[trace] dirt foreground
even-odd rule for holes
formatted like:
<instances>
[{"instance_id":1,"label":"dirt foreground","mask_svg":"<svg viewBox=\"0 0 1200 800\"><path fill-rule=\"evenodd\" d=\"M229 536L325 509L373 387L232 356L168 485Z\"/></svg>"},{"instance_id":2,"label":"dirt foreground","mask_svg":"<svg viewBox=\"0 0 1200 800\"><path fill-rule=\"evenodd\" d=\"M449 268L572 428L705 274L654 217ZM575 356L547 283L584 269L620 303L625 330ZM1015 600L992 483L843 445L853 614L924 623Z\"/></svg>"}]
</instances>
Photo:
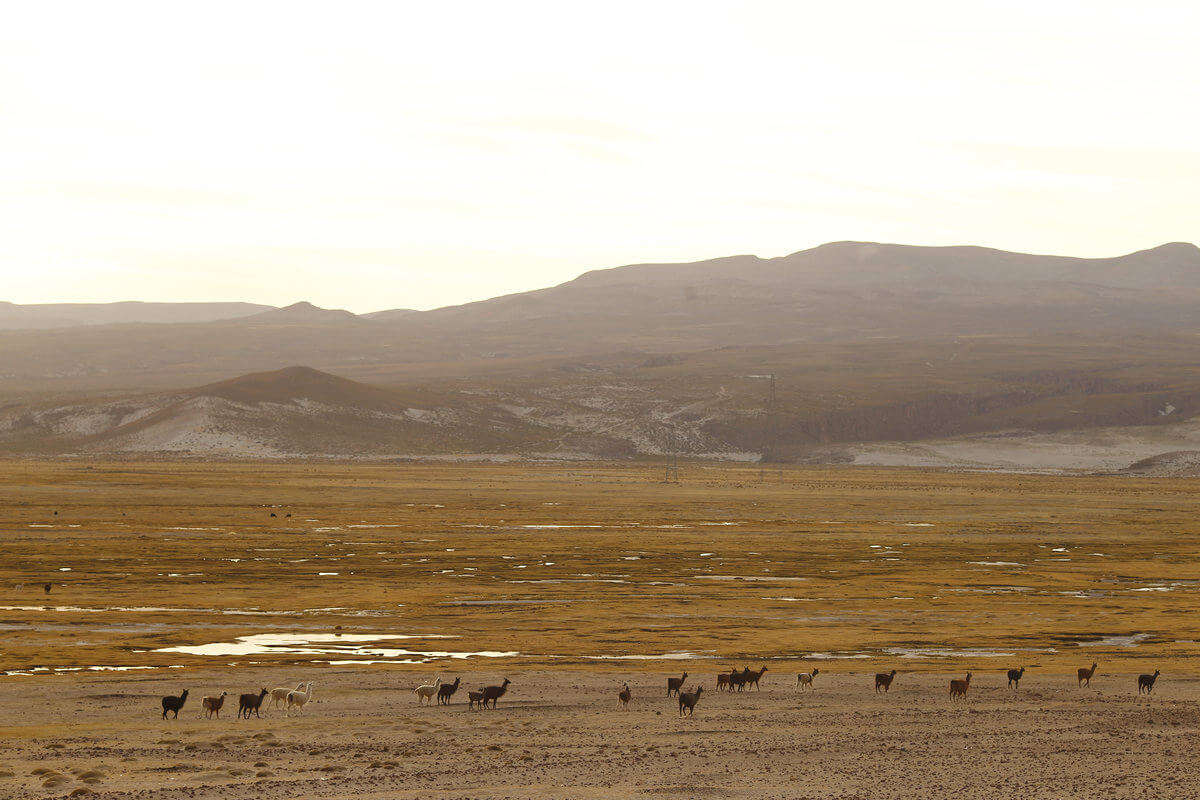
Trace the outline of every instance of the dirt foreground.
<instances>
[{"instance_id":1,"label":"dirt foreground","mask_svg":"<svg viewBox=\"0 0 1200 800\"><path fill-rule=\"evenodd\" d=\"M15 799L66 795L111 798L697 798L1002 798L1195 797L1200 791L1200 762L1194 755L1200 724L1200 681L1162 679L1152 698L1136 697L1134 676L1098 674L1092 689L1076 689L1073 679L1027 673L1020 691L1008 691L1001 674L976 675L967 701L953 702L947 696L948 675L899 674L888 695L875 695L870 673L835 672L816 676L817 691L800 695L790 687L794 674L766 674L763 691L730 695L713 692L710 674L693 717L679 718L676 701L665 697L665 675L631 672L627 677L635 696L628 711L615 708L616 694L626 676L568 671L513 673L513 686L494 711L468 711L463 690L449 707L420 707L405 675L381 670L326 670L286 676L317 677L313 701L302 717L268 709L262 719L237 720L235 696L217 721L200 719L199 696L272 684L282 676L262 671L240 675L235 687L224 673L195 672L173 680L102 676L0 685L0 707L5 708L0 794ZM161 720L158 694L188 686L194 694L177 720ZM28 703L31 688L39 695L36 708ZM473 685L496 675L474 675Z\"/></svg>"}]
</instances>

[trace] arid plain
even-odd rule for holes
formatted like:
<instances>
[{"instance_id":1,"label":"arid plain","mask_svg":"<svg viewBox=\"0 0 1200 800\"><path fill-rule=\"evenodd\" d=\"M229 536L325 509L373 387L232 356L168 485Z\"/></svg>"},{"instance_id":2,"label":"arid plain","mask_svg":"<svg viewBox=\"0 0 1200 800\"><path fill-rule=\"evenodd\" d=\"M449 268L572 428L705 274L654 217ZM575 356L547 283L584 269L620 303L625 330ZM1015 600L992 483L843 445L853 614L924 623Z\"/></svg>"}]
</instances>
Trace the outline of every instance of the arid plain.
<instances>
[{"instance_id":1,"label":"arid plain","mask_svg":"<svg viewBox=\"0 0 1200 800\"><path fill-rule=\"evenodd\" d=\"M1195 480L684 464L677 484L656 464L414 464L15 461L1 463L0 514L0 796L204 797L814 797L1191 797L1200 792L1197 592L1200 588ZM313 701L300 716L269 708L260 719L236 720L238 693L313 680ZM449 707L419 707L411 688L433 676L464 681ZM717 672L766 665L761 692L718 694ZM692 718L680 719L665 680L684 672L705 691ZM465 690L512 680L496 711L467 711ZM187 689L190 696L178 720L162 721L159 698ZM232 694L219 720L200 719L201 696ZM974 675L965 702L947 698L948 681ZM1152 696L1137 695L1136 675L1162 670ZM872 675L899 671L889 694L875 694ZM797 693L796 673L815 669L815 692ZM1090 688L1077 688L1075 670L1099 663ZM634 693L629 711L615 708L617 690L627 681ZM1006 688L1005 669L1027 667L1019 690Z\"/></svg>"}]
</instances>

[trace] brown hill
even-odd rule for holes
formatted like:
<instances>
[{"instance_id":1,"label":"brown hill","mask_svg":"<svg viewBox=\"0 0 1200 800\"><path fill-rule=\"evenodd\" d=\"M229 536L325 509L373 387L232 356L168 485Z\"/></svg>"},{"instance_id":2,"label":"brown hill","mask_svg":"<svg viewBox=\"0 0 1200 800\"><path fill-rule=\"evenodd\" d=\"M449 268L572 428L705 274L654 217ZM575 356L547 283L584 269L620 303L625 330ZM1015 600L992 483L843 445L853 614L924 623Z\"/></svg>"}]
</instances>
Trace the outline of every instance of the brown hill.
<instances>
[{"instance_id":1,"label":"brown hill","mask_svg":"<svg viewBox=\"0 0 1200 800\"><path fill-rule=\"evenodd\" d=\"M305 367L292 367L272 372L252 374L181 392L125 398L117 401L63 405L48 403L33 407L0 410L0 451L28 453L146 453L202 456L265 457L312 456L365 457L397 457L440 454L527 453L561 448L564 437L520 419L516 414L463 392L422 390L399 391L370 386ZM609 456L630 454L620 443L597 435L590 443Z\"/></svg>"},{"instance_id":2,"label":"brown hill","mask_svg":"<svg viewBox=\"0 0 1200 800\"><path fill-rule=\"evenodd\" d=\"M274 371L250 374L189 390L185 394L192 397L216 397L243 404L260 405L264 403L287 404L310 401L351 406L375 410L391 410L408 407L399 394L336 376L304 366L294 366Z\"/></svg>"},{"instance_id":3,"label":"brown hill","mask_svg":"<svg viewBox=\"0 0 1200 800\"><path fill-rule=\"evenodd\" d=\"M20 305L0 300L0 329L31 329L120 324L205 322L243 317L269 310L270 306L248 303L153 303L130 301L98 304L74 303Z\"/></svg>"},{"instance_id":4,"label":"brown hill","mask_svg":"<svg viewBox=\"0 0 1200 800\"><path fill-rule=\"evenodd\" d=\"M138 448L165 440L137 425L186 419L246 438L258 424L279 452L399 452L722 453L790 460L829 457L838 446L872 441L906 441L1004 431L1052 432L1108 426L1167 427L1200 413L1200 366L1194 360L1200 287L1200 250L1178 243L1105 260L1026 255L972 247L932 248L841 242L775 259L739 256L691 264L647 264L593 272L556 287L428 312L383 313L361 317L304 303L237 320L175 325L117 325L78 330L0 332L0 405L10 428L0 430L6 448L34 447L40 435L54 446L125 447L118 435L140 436ZM283 362L314 366L226 380L228 376L274 369ZM151 409L129 392L160 390ZM388 434L373 416L397 421L399 434ZM773 400L763 377L776 375Z\"/></svg>"},{"instance_id":5,"label":"brown hill","mask_svg":"<svg viewBox=\"0 0 1200 800\"><path fill-rule=\"evenodd\" d=\"M1142 477L1200 477L1200 451L1192 450L1186 450L1163 453L1134 462L1124 469L1121 473Z\"/></svg>"},{"instance_id":6,"label":"brown hill","mask_svg":"<svg viewBox=\"0 0 1200 800\"><path fill-rule=\"evenodd\" d=\"M327 309L321 308L306 301L301 301L285 307L269 309L260 313L242 317L238 320L241 324L250 325L275 324L331 323L346 322L357 319L357 315L345 310Z\"/></svg>"},{"instance_id":7,"label":"brown hill","mask_svg":"<svg viewBox=\"0 0 1200 800\"><path fill-rule=\"evenodd\" d=\"M434 311L364 318L303 303L232 321L154 327L108 326L81 331L0 331L0 373L9 392L120 389L147 383L164 389L298 362L375 380L442 372L449 363L467 369L474 361L520 363L618 352L683 353L722 347L873 341L886 337L904 341L948 340L962 336L1128 338L1133 336L1190 335L1200 329L1193 310L1200 304L1200 249L1178 243L1111 259L1083 259L1018 254L972 247L932 248L846 242L827 245L774 260L740 256L690 264L637 265L589 273L560 286Z\"/></svg>"}]
</instances>

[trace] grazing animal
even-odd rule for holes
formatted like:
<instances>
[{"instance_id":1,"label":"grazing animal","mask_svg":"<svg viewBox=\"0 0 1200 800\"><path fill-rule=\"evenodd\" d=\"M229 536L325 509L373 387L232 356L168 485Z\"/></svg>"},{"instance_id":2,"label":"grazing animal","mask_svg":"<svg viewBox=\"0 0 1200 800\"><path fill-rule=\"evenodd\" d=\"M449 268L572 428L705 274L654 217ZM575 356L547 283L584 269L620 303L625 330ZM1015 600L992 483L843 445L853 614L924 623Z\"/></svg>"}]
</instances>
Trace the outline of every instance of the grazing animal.
<instances>
[{"instance_id":1,"label":"grazing animal","mask_svg":"<svg viewBox=\"0 0 1200 800\"><path fill-rule=\"evenodd\" d=\"M219 712L223 705L227 692L222 692L221 696L206 696L202 698L202 710L206 718L211 718L214 714L219 719Z\"/></svg>"},{"instance_id":2,"label":"grazing animal","mask_svg":"<svg viewBox=\"0 0 1200 800\"><path fill-rule=\"evenodd\" d=\"M505 678L501 686L488 686L483 689L483 707L487 709L489 700L493 709L496 707L497 700L505 694L508 686L511 682L509 679Z\"/></svg>"},{"instance_id":3,"label":"grazing animal","mask_svg":"<svg viewBox=\"0 0 1200 800\"><path fill-rule=\"evenodd\" d=\"M717 685L716 687L718 691L726 690L730 690L730 679L732 672L728 673L719 673L717 676Z\"/></svg>"},{"instance_id":4,"label":"grazing animal","mask_svg":"<svg viewBox=\"0 0 1200 800\"><path fill-rule=\"evenodd\" d=\"M482 689L477 691L472 691L468 690L468 697L469 701L468 706L469 710L477 705L482 709L482 705L484 697L484 692Z\"/></svg>"},{"instance_id":5,"label":"grazing animal","mask_svg":"<svg viewBox=\"0 0 1200 800\"><path fill-rule=\"evenodd\" d=\"M756 672L746 668L743 673L746 685L753 685L757 691L760 691L759 681L768 669L765 665Z\"/></svg>"},{"instance_id":6,"label":"grazing animal","mask_svg":"<svg viewBox=\"0 0 1200 800\"><path fill-rule=\"evenodd\" d=\"M882 686L886 694L890 690L890 686L897 672L898 671L893 670L889 673L877 673L875 676L875 690L877 694Z\"/></svg>"},{"instance_id":7,"label":"grazing animal","mask_svg":"<svg viewBox=\"0 0 1200 800\"><path fill-rule=\"evenodd\" d=\"M267 689L263 688L259 694L247 693L239 695L239 717L249 718L251 710L255 713L256 717L260 717L260 708L264 697L269 693Z\"/></svg>"},{"instance_id":8,"label":"grazing animal","mask_svg":"<svg viewBox=\"0 0 1200 800\"><path fill-rule=\"evenodd\" d=\"M703 686L699 686L694 692L681 692L679 695L679 715L683 717L685 707L689 716L694 714L694 708L703 690Z\"/></svg>"},{"instance_id":9,"label":"grazing animal","mask_svg":"<svg viewBox=\"0 0 1200 800\"><path fill-rule=\"evenodd\" d=\"M1084 668L1077 669L1078 685L1081 686L1086 685L1090 686L1090 680L1093 676L1097 667L1097 663L1093 663L1090 669Z\"/></svg>"},{"instance_id":10,"label":"grazing animal","mask_svg":"<svg viewBox=\"0 0 1200 800\"><path fill-rule=\"evenodd\" d=\"M814 691L813 679L819 674L819 669L815 669L810 673L799 673L797 677L797 687L802 691L805 686Z\"/></svg>"},{"instance_id":11,"label":"grazing animal","mask_svg":"<svg viewBox=\"0 0 1200 800\"><path fill-rule=\"evenodd\" d=\"M450 704L450 699L456 692L460 685L461 678L457 677L452 684L443 684L438 687L437 700L438 704Z\"/></svg>"},{"instance_id":12,"label":"grazing animal","mask_svg":"<svg viewBox=\"0 0 1200 800\"><path fill-rule=\"evenodd\" d=\"M47 595L51 592L52 588L52 584L47 582L44 586L44 591Z\"/></svg>"},{"instance_id":13,"label":"grazing animal","mask_svg":"<svg viewBox=\"0 0 1200 800\"><path fill-rule=\"evenodd\" d=\"M173 718L177 719L179 710L183 707L188 696L188 690L185 689L180 696L164 696L161 701L162 709L162 718L166 720L168 712L174 712Z\"/></svg>"},{"instance_id":14,"label":"grazing animal","mask_svg":"<svg viewBox=\"0 0 1200 800\"><path fill-rule=\"evenodd\" d=\"M741 691L745 685L747 680L746 674L749 668L741 670L735 670L730 673L729 680L729 691Z\"/></svg>"},{"instance_id":15,"label":"grazing animal","mask_svg":"<svg viewBox=\"0 0 1200 800\"><path fill-rule=\"evenodd\" d=\"M972 675L969 671L964 680L959 680L955 679L950 681L950 698L956 698L965 697L969 689L969 685Z\"/></svg>"},{"instance_id":16,"label":"grazing animal","mask_svg":"<svg viewBox=\"0 0 1200 800\"><path fill-rule=\"evenodd\" d=\"M1158 676L1160 675L1160 671L1157 669L1153 675L1147 674L1143 674L1138 677L1138 691L1140 696L1144 688L1145 694L1150 694Z\"/></svg>"},{"instance_id":17,"label":"grazing animal","mask_svg":"<svg viewBox=\"0 0 1200 800\"><path fill-rule=\"evenodd\" d=\"M440 676L435 679L434 683L421 685L415 688L414 692L418 697L418 703L421 704L425 701L431 701L434 696L438 691L441 684Z\"/></svg>"},{"instance_id":18,"label":"grazing animal","mask_svg":"<svg viewBox=\"0 0 1200 800\"><path fill-rule=\"evenodd\" d=\"M688 673L684 672L681 678L668 678L667 683L667 696L678 695L683 684L688 676Z\"/></svg>"},{"instance_id":19,"label":"grazing animal","mask_svg":"<svg viewBox=\"0 0 1200 800\"><path fill-rule=\"evenodd\" d=\"M294 690L289 687L276 687L269 692L272 699L272 707L275 707L282 703L286 703L287 696ZM302 691L305 685L302 681L295 688L296 691Z\"/></svg>"},{"instance_id":20,"label":"grazing animal","mask_svg":"<svg viewBox=\"0 0 1200 800\"><path fill-rule=\"evenodd\" d=\"M1026 668L1022 666L1020 669L1009 669L1007 672L1008 684L1009 688L1019 688L1019 682Z\"/></svg>"},{"instance_id":21,"label":"grazing animal","mask_svg":"<svg viewBox=\"0 0 1200 800\"><path fill-rule=\"evenodd\" d=\"M290 692L287 697L287 712L289 715L294 706L303 714L303 707L312 699L312 682L308 681L306 693L298 690Z\"/></svg>"},{"instance_id":22,"label":"grazing animal","mask_svg":"<svg viewBox=\"0 0 1200 800\"><path fill-rule=\"evenodd\" d=\"M623 689L618 694L618 707L628 708L632 695L627 683L625 683Z\"/></svg>"}]
</instances>

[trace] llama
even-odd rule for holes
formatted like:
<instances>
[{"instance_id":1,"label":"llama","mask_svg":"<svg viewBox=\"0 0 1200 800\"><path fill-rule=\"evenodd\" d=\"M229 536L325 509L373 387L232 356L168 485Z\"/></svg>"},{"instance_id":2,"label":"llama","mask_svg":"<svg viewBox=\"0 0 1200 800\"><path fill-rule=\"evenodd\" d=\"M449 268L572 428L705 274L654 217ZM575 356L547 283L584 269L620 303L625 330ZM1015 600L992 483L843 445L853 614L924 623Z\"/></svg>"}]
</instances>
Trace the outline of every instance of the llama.
<instances>
[{"instance_id":1,"label":"llama","mask_svg":"<svg viewBox=\"0 0 1200 800\"><path fill-rule=\"evenodd\" d=\"M1026 668L1022 666L1020 669L1009 669L1007 672L1008 684L1009 688L1019 689L1019 682Z\"/></svg>"},{"instance_id":2,"label":"llama","mask_svg":"<svg viewBox=\"0 0 1200 800\"><path fill-rule=\"evenodd\" d=\"M801 692L806 685L811 690L815 691L813 680L819 673L819 669L815 669L810 673L799 673L797 677L797 687Z\"/></svg>"},{"instance_id":3,"label":"llama","mask_svg":"<svg viewBox=\"0 0 1200 800\"><path fill-rule=\"evenodd\" d=\"M287 713L290 715L292 708L296 706L302 715L305 706L312 698L312 681L307 682L307 689L305 693L298 690L290 692L287 697Z\"/></svg>"},{"instance_id":4,"label":"llama","mask_svg":"<svg viewBox=\"0 0 1200 800\"><path fill-rule=\"evenodd\" d=\"M260 710L263 698L270 692L264 687L258 695L251 693L241 694L239 698L239 717L249 718L251 710L255 713L256 717L261 717Z\"/></svg>"},{"instance_id":5,"label":"llama","mask_svg":"<svg viewBox=\"0 0 1200 800\"><path fill-rule=\"evenodd\" d=\"M188 696L188 690L185 689L180 696L165 696L161 698L162 712L162 718L167 720L167 712L174 712L174 719L178 719L178 713L185 703Z\"/></svg>"},{"instance_id":6,"label":"llama","mask_svg":"<svg viewBox=\"0 0 1200 800\"><path fill-rule=\"evenodd\" d=\"M269 692L272 699L272 707L275 707L282 703L286 703L287 696L294 690L288 687L276 687ZM295 687L295 691L303 691L305 684L302 682Z\"/></svg>"},{"instance_id":7,"label":"llama","mask_svg":"<svg viewBox=\"0 0 1200 800\"><path fill-rule=\"evenodd\" d=\"M688 673L684 672L681 678L668 678L667 683L667 696L678 695L683 684L688 676Z\"/></svg>"},{"instance_id":8,"label":"llama","mask_svg":"<svg viewBox=\"0 0 1200 800\"><path fill-rule=\"evenodd\" d=\"M1077 681L1079 686L1081 687L1085 685L1090 686L1090 680L1093 676L1097 667L1097 663L1094 662L1090 669L1084 668L1079 668L1077 671Z\"/></svg>"},{"instance_id":9,"label":"llama","mask_svg":"<svg viewBox=\"0 0 1200 800\"><path fill-rule=\"evenodd\" d=\"M745 681L746 685L753 685L757 691L760 691L759 681L768 669L765 665L756 672L746 668L744 672Z\"/></svg>"},{"instance_id":10,"label":"llama","mask_svg":"<svg viewBox=\"0 0 1200 800\"><path fill-rule=\"evenodd\" d=\"M426 684L416 687L413 691L418 697L418 701L419 705L427 701L432 702L432 699L438 691L441 684L441 680L438 676L432 684Z\"/></svg>"},{"instance_id":11,"label":"llama","mask_svg":"<svg viewBox=\"0 0 1200 800\"><path fill-rule=\"evenodd\" d=\"M625 683L623 689L618 694L618 708L628 708L631 697L631 691L629 688L627 683Z\"/></svg>"},{"instance_id":12,"label":"llama","mask_svg":"<svg viewBox=\"0 0 1200 800\"><path fill-rule=\"evenodd\" d=\"M719 673L717 676L717 683L716 687L718 691L726 690L726 691L730 690L730 680L732 672L728 673Z\"/></svg>"},{"instance_id":13,"label":"llama","mask_svg":"<svg viewBox=\"0 0 1200 800\"><path fill-rule=\"evenodd\" d=\"M488 686L483 689L483 707L487 709L489 700L491 703L491 707L495 710L497 700L505 694L508 686L511 682L509 679L505 678L500 686Z\"/></svg>"},{"instance_id":14,"label":"llama","mask_svg":"<svg viewBox=\"0 0 1200 800\"><path fill-rule=\"evenodd\" d=\"M438 687L437 701L439 705L444 704L450 704L451 697L455 694L459 687L461 679L457 676L453 684L443 684Z\"/></svg>"},{"instance_id":15,"label":"llama","mask_svg":"<svg viewBox=\"0 0 1200 800\"><path fill-rule=\"evenodd\" d=\"M484 698L484 692L482 689L477 691L472 691L468 690L468 697L469 701L468 706L469 711L477 705L481 708Z\"/></svg>"},{"instance_id":16,"label":"llama","mask_svg":"<svg viewBox=\"0 0 1200 800\"><path fill-rule=\"evenodd\" d=\"M1138 677L1138 691L1139 695L1144 691L1149 696L1161 671L1157 670L1152 675L1148 674L1143 674Z\"/></svg>"},{"instance_id":17,"label":"llama","mask_svg":"<svg viewBox=\"0 0 1200 800\"><path fill-rule=\"evenodd\" d=\"M223 705L227 692L222 692L221 696L206 696L202 698L202 710L205 717L210 719L215 715L219 719L219 712Z\"/></svg>"},{"instance_id":18,"label":"llama","mask_svg":"<svg viewBox=\"0 0 1200 800\"><path fill-rule=\"evenodd\" d=\"M735 670L730 673L729 678L729 692L741 691L745 685L747 680L746 672L748 671L748 668L743 670Z\"/></svg>"},{"instance_id":19,"label":"llama","mask_svg":"<svg viewBox=\"0 0 1200 800\"><path fill-rule=\"evenodd\" d=\"M950 696L952 699L965 697L969 689L969 685L972 675L969 671L964 680L950 680Z\"/></svg>"},{"instance_id":20,"label":"llama","mask_svg":"<svg viewBox=\"0 0 1200 800\"><path fill-rule=\"evenodd\" d=\"M703 686L699 686L694 692L683 692L679 694L679 714L682 718L686 707L689 716L694 715L694 708L703 691Z\"/></svg>"},{"instance_id":21,"label":"llama","mask_svg":"<svg viewBox=\"0 0 1200 800\"><path fill-rule=\"evenodd\" d=\"M890 686L897 672L894 668L890 673L877 673L875 676L875 690L877 694L882 686L886 694L890 690Z\"/></svg>"}]
</instances>

